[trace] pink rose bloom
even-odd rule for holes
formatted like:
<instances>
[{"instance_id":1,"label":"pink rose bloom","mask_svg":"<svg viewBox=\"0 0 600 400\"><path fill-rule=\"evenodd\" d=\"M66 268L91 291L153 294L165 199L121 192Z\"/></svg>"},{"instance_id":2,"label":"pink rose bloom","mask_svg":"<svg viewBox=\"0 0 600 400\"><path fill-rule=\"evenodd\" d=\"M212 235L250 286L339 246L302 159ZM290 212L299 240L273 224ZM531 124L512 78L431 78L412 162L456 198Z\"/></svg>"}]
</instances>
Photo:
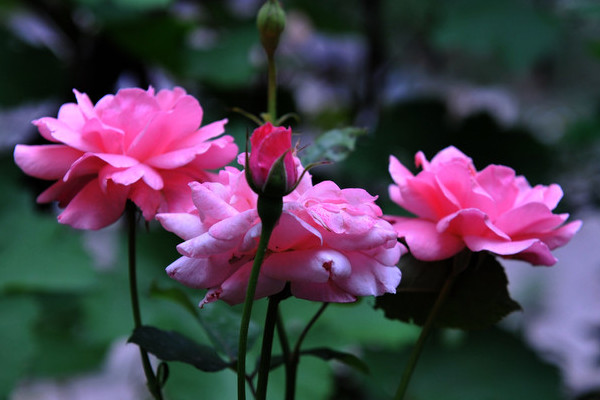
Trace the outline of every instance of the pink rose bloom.
<instances>
[{"instance_id":1,"label":"pink rose bloom","mask_svg":"<svg viewBox=\"0 0 600 400\"><path fill-rule=\"evenodd\" d=\"M57 118L46 117L33 121L44 138L57 144L32 146L17 145L14 152L15 162L24 172L38 178L57 181L36 199L41 203L57 200L64 210L58 217L59 222L81 229L99 229L114 223L123 212L127 198L133 200L141 210L146 221L152 219L157 212L175 212L186 211L193 207L188 182L197 180L202 181L212 178L206 170L220 168L233 159L238 151L231 136L216 137L223 133L226 119L200 127L203 111L197 100L178 87L173 90L162 90L155 95L153 87L146 91L136 88L122 89L115 95L106 95L94 107L87 95L74 91L78 104L69 103L62 106Z\"/></svg>"},{"instance_id":2,"label":"pink rose bloom","mask_svg":"<svg viewBox=\"0 0 600 400\"><path fill-rule=\"evenodd\" d=\"M313 186L309 173L305 175L297 188L283 199L283 213L273 232L261 270L255 298L259 298L279 293L289 281L292 294L299 298L328 302L353 302L359 296L377 296L387 292L394 293L402 275L396 265L404 248L398 241L392 226L381 218L381 210L374 202L375 198L362 189L341 189L329 180ZM209 289L201 305L221 299L232 305L244 301L247 285L261 230L261 223L256 210L257 196L248 186L244 172L227 166L220 174L217 182L191 183L192 196L197 209L189 213L158 213L157 218L167 230L172 231L185 240L177 248L183 256L167 267L167 274L189 287ZM297 172L302 170L299 160L294 157Z\"/></svg>"},{"instance_id":3,"label":"pink rose bloom","mask_svg":"<svg viewBox=\"0 0 600 400\"><path fill-rule=\"evenodd\" d=\"M399 237L405 240L410 252L418 259L429 261L452 257L466 247L475 252L486 250L506 258L520 259L535 265L554 265L557 260L550 251L566 244L580 228L581 220L565 224L569 214L553 214L552 210L556 207L563 194L559 185L531 187L523 176L517 176L511 168L493 164L480 171L476 170L471 159L454 147L449 147L439 152L429 163L422 152L416 154L415 163L423 169L415 176L394 157L390 157L390 173L396 185L390 185L389 192L392 200L416 216L416 218L385 216L393 225Z\"/></svg>"},{"instance_id":4,"label":"pink rose bloom","mask_svg":"<svg viewBox=\"0 0 600 400\"><path fill-rule=\"evenodd\" d=\"M259 192L269 194L282 195L289 193L298 179L298 175L292 153L292 147L291 136L292 132L290 128L276 127L269 122L255 129L250 139L252 148L249 157L249 171L254 185ZM276 163L283 155L283 165Z\"/></svg>"}]
</instances>

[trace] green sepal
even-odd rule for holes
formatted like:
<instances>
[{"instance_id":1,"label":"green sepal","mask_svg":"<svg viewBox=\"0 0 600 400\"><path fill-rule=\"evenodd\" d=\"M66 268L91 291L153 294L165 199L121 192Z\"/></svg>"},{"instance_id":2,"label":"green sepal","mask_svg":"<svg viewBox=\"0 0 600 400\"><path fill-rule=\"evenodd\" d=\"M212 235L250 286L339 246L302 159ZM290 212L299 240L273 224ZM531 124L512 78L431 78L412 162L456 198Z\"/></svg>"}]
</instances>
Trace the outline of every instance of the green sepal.
<instances>
[{"instance_id":1,"label":"green sepal","mask_svg":"<svg viewBox=\"0 0 600 400\"><path fill-rule=\"evenodd\" d=\"M267 176L267 178L259 194L263 194L270 197L282 197L292 192L288 186L288 179L284 161L285 157L292 150L289 149L281 155L272 165Z\"/></svg>"}]
</instances>

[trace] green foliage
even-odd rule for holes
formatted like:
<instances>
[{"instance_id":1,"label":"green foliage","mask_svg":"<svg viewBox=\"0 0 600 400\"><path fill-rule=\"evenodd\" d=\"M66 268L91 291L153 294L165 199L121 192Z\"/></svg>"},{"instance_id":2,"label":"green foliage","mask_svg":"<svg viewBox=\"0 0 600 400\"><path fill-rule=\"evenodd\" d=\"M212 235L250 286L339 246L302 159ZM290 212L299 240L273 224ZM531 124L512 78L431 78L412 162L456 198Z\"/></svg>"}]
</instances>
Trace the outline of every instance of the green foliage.
<instances>
[{"instance_id":1,"label":"green foliage","mask_svg":"<svg viewBox=\"0 0 600 400\"><path fill-rule=\"evenodd\" d=\"M66 80L66 70L57 58L46 48L40 46L36 47L25 42L0 25L0 78L0 107L15 106L25 102L47 98L60 93Z\"/></svg>"},{"instance_id":2,"label":"green foliage","mask_svg":"<svg viewBox=\"0 0 600 400\"><path fill-rule=\"evenodd\" d=\"M307 349L300 352L301 355L311 355L326 361L334 360L342 363L363 373L368 374L369 370L368 366L361 359L351 353L341 352L333 349L321 347L319 348Z\"/></svg>"},{"instance_id":3,"label":"green foliage","mask_svg":"<svg viewBox=\"0 0 600 400\"><path fill-rule=\"evenodd\" d=\"M141 11L166 8L169 4L173 3L173 0L110 0L110 6L119 9L119 8L136 10ZM107 7L106 0L76 0L76 2L82 5L95 8L98 7Z\"/></svg>"},{"instance_id":4,"label":"green foliage","mask_svg":"<svg viewBox=\"0 0 600 400\"><path fill-rule=\"evenodd\" d=\"M312 163L324 161L336 162L340 162L347 158L350 153L355 150L357 139L367 133L367 129L352 127L343 128L327 131L319 135L314 142L304 149L301 154L301 160L304 166Z\"/></svg>"},{"instance_id":5,"label":"green foliage","mask_svg":"<svg viewBox=\"0 0 600 400\"><path fill-rule=\"evenodd\" d=\"M58 224L55 217L50 215L42 215L34 211L32 197L20 189L16 178L17 168L12 165L12 160L0 159L0 168L3 172L3 178L0 182L0 191L4 194L0 198L0 208L12 211L0 213L0 226L6 227L0 231L0 253L2 257L2 264L0 268L0 293L12 291L75 291L89 288L95 281L95 274L90 267L91 259L84 251L80 235L69 228Z\"/></svg>"},{"instance_id":6,"label":"green foliage","mask_svg":"<svg viewBox=\"0 0 600 400\"><path fill-rule=\"evenodd\" d=\"M4 366L0 375L0 398L5 398L27 369L36 351L34 343L33 330L38 313L37 305L32 297L20 296L4 296L0 298L0 333L0 354L2 354L2 365Z\"/></svg>"},{"instance_id":7,"label":"green foliage","mask_svg":"<svg viewBox=\"0 0 600 400\"><path fill-rule=\"evenodd\" d=\"M459 66L463 82L501 84L515 95L524 92L577 109L577 100L589 104L596 86L592 74L581 67L588 59L597 64L600 48L597 38L583 40L579 34L598 18L598 6L593 4L553 16L547 3L512 0L439 2L434 0L378 1L368 2L285 0L291 23L306 22L305 31L288 30L287 44L299 54L280 53L281 110L294 111L294 80L300 75L329 85L328 79L339 83L340 60L297 45L303 34L316 38L356 37L364 54L365 72L401 80L400 89L390 82L377 100L385 99L369 137L351 127L327 132L304 150L305 159L338 161L336 183L346 187L364 187L381 198L387 211L394 206L386 202L388 156L393 153L410 167L415 152L422 149L428 157L451 143L472 157L478 167L491 163L507 164L528 177L532 183L554 181L551 171L559 155L565 159L560 172L581 171L585 160L597 162L598 116L579 118L565 139L557 144L540 143L529 128L500 125L491 114L482 113L465 118L453 116L438 93L415 99L411 88L398 100L386 94L421 83L412 72L448 82ZM59 36L61 52L23 40L5 25L0 31L0 107L63 97L75 83L83 92L103 81L96 93L113 93L119 79L155 85L154 72L200 96L207 122L234 105L258 113L266 102L262 66L251 57L259 42L254 17L231 11L227 2L184 2L193 12L181 12L174 0L90 0L21 2L9 0L0 5L2 24L18 11L41 17ZM0 312L2 316L0 398L5 398L21 377L66 377L98 366L112 340L129 335L132 327L123 242L117 250L119 262L109 271L96 271L82 244L82 234L57 223L54 215L36 210L31 190L23 187L22 173L13 166L10 145L5 145L2 163L0 233ZM457 345L434 340L420 363L411 388L413 399L554 399L560 397L558 372L536 358L526 345L505 332L491 331L465 333ZM391 351L414 341L419 328L384 318L382 310L373 311L371 298L351 305L331 305L306 338L306 349L320 349L321 358L301 357L298 400L331 399L338 377L349 368L332 368L320 358L353 360L350 354L360 354L369 366L371 375L353 374L356 396L382 400L395 390L404 357ZM174 245L179 241L151 224L150 233L139 232L140 290L144 322L191 336L203 350L211 345L223 363L236 358L239 310L222 303L196 308L202 292L173 287L163 269L178 256ZM481 269L471 268L462 275L442 317L465 328L489 324L517 306L506 294L503 271L496 262L487 260ZM226 370L205 375L186 363L171 363L167 395L172 399L235 398L235 374ZM353 94L346 108L334 103L313 118L331 127L351 123L362 108L362 84L369 81L367 73L331 89ZM425 280L433 291L420 298L404 293L411 301L391 308L411 310L403 319L421 319L448 266L436 278L404 271L403 284ZM281 305L290 339L296 338L318 305L290 298ZM268 397L282 398L283 370L274 370ZM495 301L491 320L480 320L480 314ZM243 139L245 128L237 128L232 120L227 129ZM564 51L567 46L588 52L578 58ZM376 22L380 37L371 37L369 22ZM566 63L576 73L561 82ZM254 321L251 328L253 342L261 331ZM263 303L257 302L256 321L261 321ZM208 41L193 42L196 34L208 34ZM102 63L89 63L90 56L100 54ZM570 92L568 100L555 94L566 88ZM590 174L589 187L597 187L595 173ZM109 79L104 62L116 70ZM13 132L10 124L3 125L2 132ZM540 76L540 62L549 72ZM464 307L472 299L478 307ZM379 17L365 12L378 9ZM108 43L108 51L96 53Z\"/></svg>"},{"instance_id":8,"label":"green foliage","mask_svg":"<svg viewBox=\"0 0 600 400\"><path fill-rule=\"evenodd\" d=\"M151 294L156 297L165 298L181 305L192 317L198 321L208 336L211 342L218 351L227 355L230 360L237 360L237 354L240 320L240 316L231 310L229 306L224 305L220 303L208 305L201 310L191 302L188 295L180 288L176 287L164 288L160 288L156 285L152 285L151 290ZM248 333L248 346L251 347L259 336L260 330L257 324L251 320Z\"/></svg>"},{"instance_id":9,"label":"green foliage","mask_svg":"<svg viewBox=\"0 0 600 400\"><path fill-rule=\"evenodd\" d=\"M471 264L459 273L435 321L435 326L465 329L479 329L491 326L513 311L520 310L520 305L510 298L507 288L508 282L503 269L493 255L486 253L473 253ZM376 299L376 308L383 308L387 318L423 325L426 321L432 307L436 300L445 281L454 268L455 258L434 262L420 261L409 255L401 257L399 265L403 275L402 280L396 294L386 294Z\"/></svg>"},{"instance_id":10,"label":"green foliage","mask_svg":"<svg viewBox=\"0 0 600 400\"><path fill-rule=\"evenodd\" d=\"M552 51L558 35L557 27L550 17L542 13L527 2L516 0L496 0L483 2L475 0L462 0L444 3L444 19L435 31L433 38L434 43L442 49L462 49L471 54L493 60L498 59L506 66L516 71L524 71L541 57Z\"/></svg>"},{"instance_id":11,"label":"green foliage","mask_svg":"<svg viewBox=\"0 0 600 400\"><path fill-rule=\"evenodd\" d=\"M189 364L205 372L214 372L219 371L231 366L231 364L224 361L219 356L213 348L198 343L174 331L166 331L150 326L143 326L135 329L129 341L137 344L145 350L155 355L160 359L166 361L177 361Z\"/></svg>"},{"instance_id":12,"label":"green foliage","mask_svg":"<svg viewBox=\"0 0 600 400\"><path fill-rule=\"evenodd\" d=\"M513 334L495 328L487 330L471 331L463 334L458 343L447 343L444 333L439 337L432 337L425 348L410 384L406 398L414 400L496 400L517 399L540 400L558 400L564 398L560 382L560 375L556 368L543 361L520 339ZM356 373L355 378L363 380L367 383L372 399L389 399L394 393L403 367L408 357L410 348L399 354L389 349L372 349L366 352L364 359L371 367L371 373L368 378Z\"/></svg>"}]
</instances>

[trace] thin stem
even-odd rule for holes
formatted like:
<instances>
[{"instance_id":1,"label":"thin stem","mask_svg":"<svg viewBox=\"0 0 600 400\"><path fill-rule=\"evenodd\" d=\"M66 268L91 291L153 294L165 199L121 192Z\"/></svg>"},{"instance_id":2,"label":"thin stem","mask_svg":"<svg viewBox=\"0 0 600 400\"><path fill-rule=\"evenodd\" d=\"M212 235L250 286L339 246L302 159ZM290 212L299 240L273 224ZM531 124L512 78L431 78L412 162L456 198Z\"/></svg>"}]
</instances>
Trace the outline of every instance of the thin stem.
<instances>
[{"instance_id":1,"label":"thin stem","mask_svg":"<svg viewBox=\"0 0 600 400\"><path fill-rule=\"evenodd\" d=\"M276 65L275 61L274 54L267 54L268 66L268 108L267 108L270 119L274 124L277 120L276 111L277 85L277 78Z\"/></svg>"},{"instance_id":2,"label":"thin stem","mask_svg":"<svg viewBox=\"0 0 600 400\"><path fill-rule=\"evenodd\" d=\"M265 322L260 362L258 373L258 378L256 400L266 400L268 379L269 375L271 360L272 346L278 313L279 302L287 296L282 296L279 294L270 297Z\"/></svg>"},{"instance_id":3,"label":"thin stem","mask_svg":"<svg viewBox=\"0 0 600 400\"><path fill-rule=\"evenodd\" d=\"M295 391L297 374L297 370L299 362L301 346L308 332L330 303L323 303L317 312L312 318L301 333L290 357L289 367L286 372L286 389L285 400L295 400Z\"/></svg>"},{"instance_id":4,"label":"thin stem","mask_svg":"<svg viewBox=\"0 0 600 400\"><path fill-rule=\"evenodd\" d=\"M137 286L136 261L136 238L137 210L134 203L128 201L126 209L128 228L128 254L129 284L134 324L135 328L141 327L142 323ZM148 353L140 347L140 352L143 368L147 381L148 388L153 397L157 400L162 400L162 395L160 385L153 371L149 358Z\"/></svg>"},{"instance_id":5,"label":"thin stem","mask_svg":"<svg viewBox=\"0 0 600 400\"><path fill-rule=\"evenodd\" d=\"M458 274L455 269L450 272L443 285L422 329L417 341L411 353L404 370L399 387L394 398L396 400L402 400L404 397L413 373L425 343L433 328L436 317L448 294Z\"/></svg>"},{"instance_id":6,"label":"thin stem","mask_svg":"<svg viewBox=\"0 0 600 400\"><path fill-rule=\"evenodd\" d=\"M244 304L243 308L238 347L237 379L238 387L238 400L245 400L246 353L247 351L247 339L251 313L260 269L269 240L275 224L265 224L263 220L262 229L257 251L254 260L249 280Z\"/></svg>"},{"instance_id":7,"label":"thin stem","mask_svg":"<svg viewBox=\"0 0 600 400\"><path fill-rule=\"evenodd\" d=\"M284 361L284 365L286 372L286 377L288 371L291 358L291 350L289 342L282 317L279 311L277 315L276 327Z\"/></svg>"},{"instance_id":8,"label":"thin stem","mask_svg":"<svg viewBox=\"0 0 600 400\"><path fill-rule=\"evenodd\" d=\"M301 333L294 349L294 353L299 354L302 343L304 340L309 331L318 319L323 313L327 307L328 307L329 303L323 303L317 312L312 318Z\"/></svg>"}]
</instances>

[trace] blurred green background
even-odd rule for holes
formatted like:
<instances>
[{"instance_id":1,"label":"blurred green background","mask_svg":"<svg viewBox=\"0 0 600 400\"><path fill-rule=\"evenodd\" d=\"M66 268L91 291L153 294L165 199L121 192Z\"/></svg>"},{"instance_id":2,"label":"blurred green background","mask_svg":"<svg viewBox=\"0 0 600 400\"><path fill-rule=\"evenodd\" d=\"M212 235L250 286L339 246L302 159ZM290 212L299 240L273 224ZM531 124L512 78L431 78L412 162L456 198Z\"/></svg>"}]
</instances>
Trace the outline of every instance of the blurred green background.
<instances>
[{"instance_id":1,"label":"blurred green background","mask_svg":"<svg viewBox=\"0 0 600 400\"><path fill-rule=\"evenodd\" d=\"M341 187L362 187L380 196L379 203L388 214L400 211L387 197L389 153L395 155L411 168L414 153L422 149L429 158L451 143L472 157L478 169L490 163L508 164L534 184L560 182L566 194L559 208L585 220L577 254L560 252L561 262L551 270L509 274L525 311L492 329L473 332L442 331L432 337L410 389L410 399L600 399L600 259L595 249L600 199L600 4L593 0L283 0L288 19L279 51L279 114L297 112L301 120L291 122L303 145L308 145L323 131L350 126L367 128L347 160L314 170L315 179L334 179ZM230 110L236 106L256 115L266 110L266 68L253 18L262 2L254 0L1 0L0 5L0 203L0 399L138 399L145 393L135 350L122 344L132 330L126 278L125 235L120 223L99 232L80 232L57 224L55 205L35 205L35 197L49 184L26 177L13 163L12 152L16 143L43 143L30 121L43 116L55 116L61 104L74 101L73 88L88 94L93 102L126 86L165 88L180 85L199 99L205 111L204 122L229 117L228 131L241 147L251 122ZM391 399L409 348L419 330L384 319L382 312L371 309L373 299L363 299L356 305L331 305L307 339L307 346L326 346L354 353L367 362L371 372L366 376L345 366L308 357L301 360L298 399ZM177 330L203 343L208 340L199 325L178 305L151 295L150 286L180 287L166 276L163 269L178 256L174 246L180 241L153 223L140 237L139 252L143 314L146 324ZM235 398L235 374L230 371L208 374L173 362L166 390L170 399ZM289 299L282 305L291 336L296 337L319 305ZM538 321L558 321L570 335L548 347L546 339ZM273 398L280 398L284 378L278 369L270 383ZM240 312L239 308L216 303L209 312L216 316ZM562 313L558 313L550 273L559 284ZM253 316L260 325L266 304L262 300ZM204 296L200 291L188 291L194 303ZM568 288L560 274L570 272Z\"/></svg>"}]
</instances>

